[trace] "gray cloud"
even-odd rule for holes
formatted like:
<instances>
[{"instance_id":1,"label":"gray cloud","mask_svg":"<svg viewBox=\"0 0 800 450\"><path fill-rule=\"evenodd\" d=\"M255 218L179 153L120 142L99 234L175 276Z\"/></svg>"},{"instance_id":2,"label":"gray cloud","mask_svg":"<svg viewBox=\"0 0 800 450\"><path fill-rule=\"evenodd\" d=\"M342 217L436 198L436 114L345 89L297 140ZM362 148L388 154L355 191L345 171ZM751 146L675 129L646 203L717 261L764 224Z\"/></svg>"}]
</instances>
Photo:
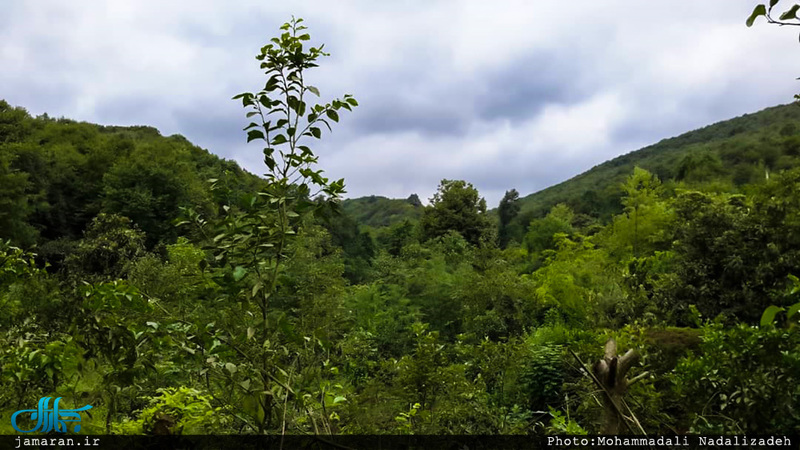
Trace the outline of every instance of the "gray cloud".
<instances>
[{"instance_id":1,"label":"gray cloud","mask_svg":"<svg viewBox=\"0 0 800 450\"><path fill-rule=\"evenodd\" d=\"M457 136L463 134L469 126L472 118L467 112L446 104L416 105L412 103L398 103L391 99L386 102L364 105L362 112L356 120L354 124L356 130L365 133L395 133L413 131L432 136L445 135Z\"/></svg>"},{"instance_id":2,"label":"gray cloud","mask_svg":"<svg viewBox=\"0 0 800 450\"><path fill-rule=\"evenodd\" d=\"M94 113L104 124L111 125L147 125L159 128L167 126L165 119L164 106L158 97L142 97L122 96L115 98L110 98L96 107ZM141 123L139 122L143 117L151 118L152 122L148 123ZM164 132L168 134L168 130L162 130L162 135Z\"/></svg>"},{"instance_id":3,"label":"gray cloud","mask_svg":"<svg viewBox=\"0 0 800 450\"><path fill-rule=\"evenodd\" d=\"M189 2L119 2L42 0L36 3L6 2L0 21L0 96L33 112L109 124L156 126L166 135L178 133L224 157L235 159L254 174L263 172L259 148L244 144L244 111L229 97L264 85L253 55L291 14L305 18L314 39L332 53L310 77L326 99L352 92L362 105L352 113L344 114L334 133L313 144L328 175L346 179L350 196L371 195L431 197L441 178L464 178L474 183L493 206L508 188L516 188L524 195L573 176L605 160L698 127L791 100L800 89L796 34L762 23L747 29L743 23L753 6L751 0L719 0L648 3L576 1L567 10L558 2L443 0L439 2L300 1L290 4L244 0L235 5L205 0Z\"/></svg>"},{"instance_id":4,"label":"gray cloud","mask_svg":"<svg viewBox=\"0 0 800 450\"><path fill-rule=\"evenodd\" d=\"M481 119L489 120L504 118L516 121L537 115L548 104L556 103L571 104L587 98L592 92L587 92L578 85L577 80L582 75L579 64L571 55L548 51L539 53L534 53L519 60L510 61L509 63L483 74L480 92L475 98L476 112Z\"/></svg>"},{"instance_id":5,"label":"gray cloud","mask_svg":"<svg viewBox=\"0 0 800 450\"><path fill-rule=\"evenodd\" d=\"M210 106L201 104L194 107L177 109L173 111L172 115L176 128L190 135L200 143L210 148L219 148L220 153L225 153L224 145L228 143L240 143L245 141L245 133L241 130L248 122L239 114L240 105L229 105L221 111Z\"/></svg>"}]
</instances>

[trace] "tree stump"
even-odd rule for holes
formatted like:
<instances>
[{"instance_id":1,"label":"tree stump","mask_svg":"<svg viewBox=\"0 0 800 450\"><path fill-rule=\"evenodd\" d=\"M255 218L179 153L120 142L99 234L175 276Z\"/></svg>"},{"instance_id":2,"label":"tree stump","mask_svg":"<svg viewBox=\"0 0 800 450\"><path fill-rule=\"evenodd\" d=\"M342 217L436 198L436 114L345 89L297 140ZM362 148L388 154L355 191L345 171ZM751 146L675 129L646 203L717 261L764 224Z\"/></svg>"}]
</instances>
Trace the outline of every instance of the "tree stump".
<instances>
[{"instance_id":1,"label":"tree stump","mask_svg":"<svg viewBox=\"0 0 800 450\"><path fill-rule=\"evenodd\" d=\"M605 357L593 366L593 372L596 378L602 385L606 392L604 396L604 413L603 434L610 435L619 433L623 418L621 414L624 395L630 383L626 376L631 367L639 358L639 353L632 349L627 352L622 356L617 356L617 348L616 343L613 339L609 339L605 346Z\"/></svg>"}]
</instances>

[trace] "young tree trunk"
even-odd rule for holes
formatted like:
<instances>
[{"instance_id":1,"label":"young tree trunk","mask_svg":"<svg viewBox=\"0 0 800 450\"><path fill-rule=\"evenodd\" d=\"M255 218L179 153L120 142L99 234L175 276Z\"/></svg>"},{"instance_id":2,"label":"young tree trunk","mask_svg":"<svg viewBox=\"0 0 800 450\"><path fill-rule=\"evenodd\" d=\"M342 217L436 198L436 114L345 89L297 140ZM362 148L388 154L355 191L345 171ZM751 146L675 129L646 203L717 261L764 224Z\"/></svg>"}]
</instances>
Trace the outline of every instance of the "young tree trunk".
<instances>
[{"instance_id":1,"label":"young tree trunk","mask_svg":"<svg viewBox=\"0 0 800 450\"><path fill-rule=\"evenodd\" d=\"M612 435L619 433L623 418L621 414L624 395L627 389L629 382L626 376L631 367L639 358L639 354L634 350L630 350L622 356L617 356L616 342L610 338L605 347L605 355L603 359L595 363L593 370L595 376L606 390L607 395L604 395L604 413L603 434Z\"/></svg>"}]
</instances>

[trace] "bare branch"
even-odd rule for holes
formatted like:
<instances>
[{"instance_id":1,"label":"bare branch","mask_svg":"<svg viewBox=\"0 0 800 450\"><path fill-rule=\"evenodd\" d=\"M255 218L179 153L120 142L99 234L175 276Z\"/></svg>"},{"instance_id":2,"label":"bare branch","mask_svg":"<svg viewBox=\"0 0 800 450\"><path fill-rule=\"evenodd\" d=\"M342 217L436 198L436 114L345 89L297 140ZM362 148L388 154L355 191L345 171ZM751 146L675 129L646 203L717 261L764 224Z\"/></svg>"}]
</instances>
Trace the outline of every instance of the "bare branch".
<instances>
[{"instance_id":1,"label":"bare branch","mask_svg":"<svg viewBox=\"0 0 800 450\"><path fill-rule=\"evenodd\" d=\"M650 375L650 371L645 371L628 381L628 386L631 386Z\"/></svg>"},{"instance_id":2,"label":"bare branch","mask_svg":"<svg viewBox=\"0 0 800 450\"><path fill-rule=\"evenodd\" d=\"M627 373L632 365L639 360L640 356L634 349L630 349L626 354L619 359L618 372L620 377L624 377Z\"/></svg>"},{"instance_id":3,"label":"bare branch","mask_svg":"<svg viewBox=\"0 0 800 450\"><path fill-rule=\"evenodd\" d=\"M610 362L612 358L616 357L617 352L616 341L613 339L609 339L606 344L605 347L605 359Z\"/></svg>"}]
</instances>

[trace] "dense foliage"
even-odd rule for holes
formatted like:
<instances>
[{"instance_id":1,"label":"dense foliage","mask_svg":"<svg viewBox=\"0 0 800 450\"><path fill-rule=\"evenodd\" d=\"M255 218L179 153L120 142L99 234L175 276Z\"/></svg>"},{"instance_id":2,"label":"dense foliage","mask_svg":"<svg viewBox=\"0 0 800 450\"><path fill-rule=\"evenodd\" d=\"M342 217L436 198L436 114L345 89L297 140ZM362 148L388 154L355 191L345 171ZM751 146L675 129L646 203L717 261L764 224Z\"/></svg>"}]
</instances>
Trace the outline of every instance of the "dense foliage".
<instances>
[{"instance_id":1,"label":"dense foliage","mask_svg":"<svg viewBox=\"0 0 800 450\"><path fill-rule=\"evenodd\" d=\"M372 196L343 200L341 209L361 225L376 228L388 227L396 224L406 219L417 220L421 216L423 211L422 204L419 198L416 194L412 194L409 198L404 200L396 199L390 199L378 196Z\"/></svg>"},{"instance_id":2,"label":"dense foliage","mask_svg":"<svg viewBox=\"0 0 800 450\"><path fill-rule=\"evenodd\" d=\"M157 130L147 127L106 127L64 119L52 119L45 115L33 119L24 109L12 107L0 99L0 238L10 239L22 246L41 245L41 255L56 258L63 256L70 244L77 242L92 219L101 213L118 214L129 218L146 234L148 249L176 239L178 232L173 223L181 214L180 208L192 206L209 212L246 192L256 191L264 181L241 170L236 163L223 160L193 145L180 135L162 137ZM226 194L215 195L206 181L210 178L219 178L227 190Z\"/></svg>"},{"instance_id":3,"label":"dense foliage","mask_svg":"<svg viewBox=\"0 0 800 450\"><path fill-rule=\"evenodd\" d=\"M541 194L534 209L512 189L505 196L495 223L475 186L463 180L443 180L427 207L416 196L396 201L374 197L339 203L345 183L323 177L310 144L357 103L350 95L317 106L306 103L320 92L308 83L307 73L325 53L311 46L300 20L293 20L257 57L268 78L264 90L237 96L254 122L246 128L248 140L261 144L268 177L261 180L175 136L166 138L147 127L116 128L30 115L0 102L0 432L12 433L8 416L46 396L61 396L69 406L94 405L80 432L150 434L243 433L509 434L598 432L602 419L601 394L580 369L570 350L586 363L599 360L608 337L643 356L631 373L643 376L628 389L628 404L647 433L797 433L800 429L800 343L799 326L800 219L799 110L783 106L696 131L604 164L568 183ZM549 204L541 214L524 214Z\"/></svg>"}]
</instances>

